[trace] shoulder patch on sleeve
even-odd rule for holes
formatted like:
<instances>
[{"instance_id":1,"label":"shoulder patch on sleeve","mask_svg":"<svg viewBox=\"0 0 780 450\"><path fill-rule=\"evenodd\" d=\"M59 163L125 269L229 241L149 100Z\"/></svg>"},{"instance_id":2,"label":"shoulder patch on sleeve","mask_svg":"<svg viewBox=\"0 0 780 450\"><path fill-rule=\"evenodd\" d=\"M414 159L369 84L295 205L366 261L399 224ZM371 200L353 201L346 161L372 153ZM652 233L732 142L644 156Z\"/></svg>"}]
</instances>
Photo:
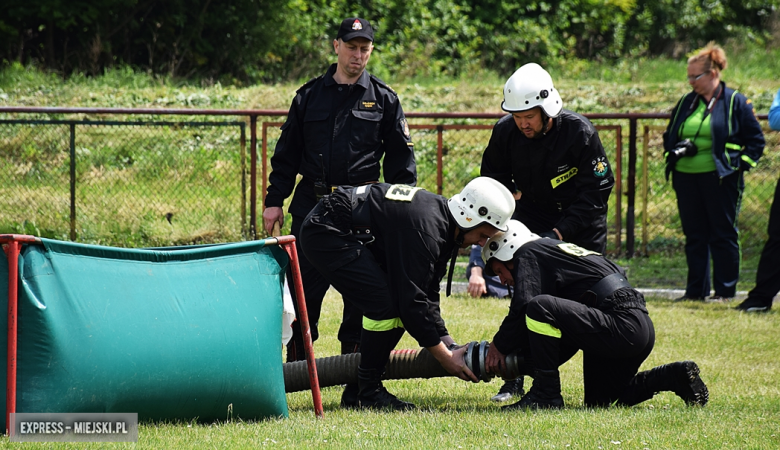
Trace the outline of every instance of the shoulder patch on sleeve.
<instances>
[{"instance_id":1,"label":"shoulder patch on sleeve","mask_svg":"<svg viewBox=\"0 0 780 450\"><path fill-rule=\"evenodd\" d=\"M422 190L422 188L409 186L407 185L397 184L395 185L391 185L387 191L385 197L386 199L398 201L411 202L414 196L418 191Z\"/></svg>"},{"instance_id":2,"label":"shoulder patch on sleeve","mask_svg":"<svg viewBox=\"0 0 780 450\"><path fill-rule=\"evenodd\" d=\"M599 178L604 178L609 172L609 165L605 156L599 156L592 161L593 169L593 175Z\"/></svg>"},{"instance_id":3,"label":"shoulder patch on sleeve","mask_svg":"<svg viewBox=\"0 0 780 450\"><path fill-rule=\"evenodd\" d=\"M403 117L402 117L399 124L404 136L407 140L411 140L410 129L407 120Z\"/></svg>"}]
</instances>

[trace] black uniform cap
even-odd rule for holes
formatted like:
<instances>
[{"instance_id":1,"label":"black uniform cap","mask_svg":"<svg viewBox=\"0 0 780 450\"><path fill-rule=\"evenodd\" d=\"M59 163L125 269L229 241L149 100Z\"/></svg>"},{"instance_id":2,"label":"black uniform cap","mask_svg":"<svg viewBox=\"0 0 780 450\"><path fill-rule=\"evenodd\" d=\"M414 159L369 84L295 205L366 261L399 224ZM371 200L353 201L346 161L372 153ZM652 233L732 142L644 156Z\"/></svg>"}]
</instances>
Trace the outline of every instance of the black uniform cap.
<instances>
[{"instance_id":1,"label":"black uniform cap","mask_svg":"<svg viewBox=\"0 0 780 450\"><path fill-rule=\"evenodd\" d=\"M358 37L363 37L373 42L374 38L374 32L372 26L367 20L360 18L348 18L343 20L339 29L336 39L340 39L345 42L346 42Z\"/></svg>"}]
</instances>

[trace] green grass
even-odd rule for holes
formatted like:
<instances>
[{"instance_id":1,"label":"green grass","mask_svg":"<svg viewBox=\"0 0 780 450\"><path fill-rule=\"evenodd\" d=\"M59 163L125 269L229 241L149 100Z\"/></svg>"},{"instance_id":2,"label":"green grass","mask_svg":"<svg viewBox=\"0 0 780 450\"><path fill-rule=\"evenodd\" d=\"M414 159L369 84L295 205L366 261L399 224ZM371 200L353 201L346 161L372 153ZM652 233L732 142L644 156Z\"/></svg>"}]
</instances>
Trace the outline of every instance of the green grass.
<instances>
[{"instance_id":1,"label":"green grass","mask_svg":"<svg viewBox=\"0 0 780 450\"><path fill-rule=\"evenodd\" d=\"M738 313L723 304L679 304L651 298L648 305L657 333L655 349L641 369L688 358L697 362L710 391L710 402L705 408L689 408L672 393L661 393L649 401L630 408L590 409L582 407L581 353L561 367L565 410L550 412L504 412L489 400L501 384L499 380L476 384L452 378L397 380L385 383L389 390L403 399L418 404L419 411L400 413L340 410L340 387L323 388L324 418L315 419L310 391L287 394L291 417L253 422L237 420L208 424L191 422L143 424L136 444L25 444L25 448L157 448L176 449L199 448L377 448L438 449L442 448L651 449L771 449L780 446L780 362L777 356L780 346L776 332L780 324L780 316L775 312L761 315ZM453 336L461 343L485 339L490 340L508 307L507 300L479 299L455 296L442 300L443 315ZM340 298L332 290L326 298L320 330L322 338L316 343L315 353L318 358L338 354L336 335L340 313ZM406 334L398 348L418 348L415 342ZM2 446L11 447L6 439Z\"/></svg>"}]
</instances>

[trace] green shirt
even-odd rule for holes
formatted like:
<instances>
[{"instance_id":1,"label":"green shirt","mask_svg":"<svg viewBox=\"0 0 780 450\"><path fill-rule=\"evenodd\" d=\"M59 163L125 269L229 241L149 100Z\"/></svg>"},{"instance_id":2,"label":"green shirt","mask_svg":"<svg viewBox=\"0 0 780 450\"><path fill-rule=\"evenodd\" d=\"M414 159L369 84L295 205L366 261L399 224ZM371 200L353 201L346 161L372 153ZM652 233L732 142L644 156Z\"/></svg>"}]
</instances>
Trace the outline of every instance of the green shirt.
<instances>
[{"instance_id":1,"label":"green shirt","mask_svg":"<svg viewBox=\"0 0 780 450\"><path fill-rule=\"evenodd\" d=\"M712 153L712 139L710 127L710 114L705 115L706 107L704 101L700 99L697 108L685 121L680 129L680 140L687 139L692 139L698 150L695 156L687 156L683 157L676 163L675 170L684 173L702 173L711 172L716 170L715 162Z\"/></svg>"}]
</instances>

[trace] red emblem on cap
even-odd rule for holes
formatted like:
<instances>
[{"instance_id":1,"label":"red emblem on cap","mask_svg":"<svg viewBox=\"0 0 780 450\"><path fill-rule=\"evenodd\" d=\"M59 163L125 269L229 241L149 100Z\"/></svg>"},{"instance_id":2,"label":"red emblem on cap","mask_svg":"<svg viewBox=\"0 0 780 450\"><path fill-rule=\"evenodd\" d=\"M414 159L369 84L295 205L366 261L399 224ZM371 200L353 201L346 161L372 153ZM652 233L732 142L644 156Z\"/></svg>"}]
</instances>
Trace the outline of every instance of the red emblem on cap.
<instances>
[{"instance_id":1,"label":"red emblem on cap","mask_svg":"<svg viewBox=\"0 0 780 450\"><path fill-rule=\"evenodd\" d=\"M363 27L362 26L361 22L357 19L353 22L352 29L355 30L362 30Z\"/></svg>"}]
</instances>

